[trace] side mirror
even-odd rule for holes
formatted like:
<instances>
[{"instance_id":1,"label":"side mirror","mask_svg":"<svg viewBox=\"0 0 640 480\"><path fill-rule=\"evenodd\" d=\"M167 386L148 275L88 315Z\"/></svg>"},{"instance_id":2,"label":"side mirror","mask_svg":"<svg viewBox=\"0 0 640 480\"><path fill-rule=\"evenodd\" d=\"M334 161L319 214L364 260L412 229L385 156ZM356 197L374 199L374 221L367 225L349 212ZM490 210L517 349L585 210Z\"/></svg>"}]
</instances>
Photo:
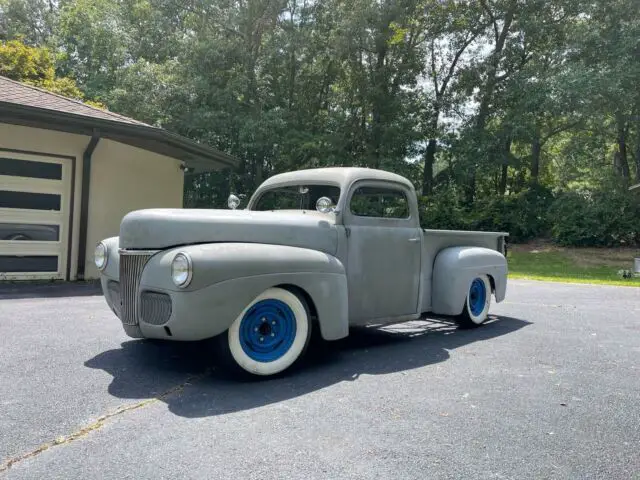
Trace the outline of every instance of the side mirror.
<instances>
[{"instance_id":1,"label":"side mirror","mask_svg":"<svg viewBox=\"0 0 640 480\"><path fill-rule=\"evenodd\" d=\"M229 208L233 210L237 209L240 205L241 201L239 197L233 194L230 194L228 198L227 204Z\"/></svg>"}]
</instances>

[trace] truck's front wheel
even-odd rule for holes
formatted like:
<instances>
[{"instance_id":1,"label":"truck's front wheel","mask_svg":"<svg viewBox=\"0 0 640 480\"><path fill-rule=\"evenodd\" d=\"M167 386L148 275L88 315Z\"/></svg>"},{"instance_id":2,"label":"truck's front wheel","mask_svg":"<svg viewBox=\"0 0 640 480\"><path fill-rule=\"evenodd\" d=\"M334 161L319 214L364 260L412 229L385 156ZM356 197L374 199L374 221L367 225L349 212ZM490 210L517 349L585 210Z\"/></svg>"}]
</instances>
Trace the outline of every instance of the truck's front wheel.
<instances>
[{"instance_id":1,"label":"truck's front wheel","mask_svg":"<svg viewBox=\"0 0 640 480\"><path fill-rule=\"evenodd\" d=\"M492 291L491 284L487 275L479 275L472 280L469 286L462 314L458 316L458 321L461 326L465 328L471 328L479 326L486 321L490 307Z\"/></svg>"},{"instance_id":2,"label":"truck's front wheel","mask_svg":"<svg viewBox=\"0 0 640 480\"><path fill-rule=\"evenodd\" d=\"M229 366L239 368L241 372L259 376L268 376L277 374L291 367L304 353L308 345L311 334L312 324L308 309L303 299L290 291L282 288L269 288L252 301L235 320L226 333L220 336L222 353Z\"/></svg>"}]
</instances>

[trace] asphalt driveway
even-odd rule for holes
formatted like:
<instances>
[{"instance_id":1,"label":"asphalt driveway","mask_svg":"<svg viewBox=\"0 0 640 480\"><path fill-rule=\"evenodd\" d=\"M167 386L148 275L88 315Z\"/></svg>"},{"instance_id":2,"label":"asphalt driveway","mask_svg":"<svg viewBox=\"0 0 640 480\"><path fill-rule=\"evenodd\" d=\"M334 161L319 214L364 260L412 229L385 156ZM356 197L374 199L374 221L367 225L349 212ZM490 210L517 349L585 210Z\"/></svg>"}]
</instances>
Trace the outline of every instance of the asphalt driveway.
<instances>
[{"instance_id":1,"label":"asphalt driveway","mask_svg":"<svg viewBox=\"0 0 640 480\"><path fill-rule=\"evenodd\" d=\"M128 339L102 299L90 290L68 291L0 292L0 478L118 478L259 478L263 479L410 478L520 479L531 478L640 478L640 289L511 281L506 302L493 307L494 320L479 329L467 331L441 321L427 320L380 330L358 329L342 342L314 344L302 368L285 378L255 383L237 383L226 378L214 364L206 342L196 344L158 343Z\"/></svg>"}]
</instances>

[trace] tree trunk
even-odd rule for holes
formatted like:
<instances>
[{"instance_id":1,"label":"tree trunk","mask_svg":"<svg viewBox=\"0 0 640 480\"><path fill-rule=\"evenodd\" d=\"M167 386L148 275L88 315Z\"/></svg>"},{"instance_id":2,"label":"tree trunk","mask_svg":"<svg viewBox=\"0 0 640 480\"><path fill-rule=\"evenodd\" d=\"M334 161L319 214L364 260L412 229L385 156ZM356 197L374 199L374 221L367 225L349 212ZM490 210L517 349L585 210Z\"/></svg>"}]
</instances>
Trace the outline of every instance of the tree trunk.
<instances>
[{"instance_id":1,"label":"tree trunk","mask_svg":"<svg viewBox=\"0 0 640 480\"><path fill-rule=\"evenodd\" d=\"M294 101L295 87L296 73L297 69L295 49L293 47L290 56L289 82L288 103L288 107L290 111L293 106Z\"/></svg>"},{"instance_id":2,"label":"tree trunk","mask_svg":"<svg viewBox=\"0 0 640 480\"><path fill-rule=\"evenodd\" d=\"M291 40L291 44L289 72L289 81L288 104L289 111L293 108L295 89L295 83L297 70L296 57L296 47L295 49L296 41L295 37L296 35L296 28L294 19L296 11L296 3L294 0L290 11L291 17L290 22Z\"/></svg>"},{"instance_id":3,"label":"tree trunk","mask_svg":"<svg viewBox=\"0 0 640 480\"><path fill-rule=\"evenodd\" d=\"M386 95L388 91L386 83L387 80L384 71L387 50L386 35L384 35L384 41L379 40L377 43L376 64L373 78L374 82L372 109L372 127L371 131L372 165L376 169L380 168L381 156L380 148L381 150L382 133L384 122L382 111L385 103L389 101Z\"/></svg>"},{"instance_id":4,"label":"tree trunk","mask_svg":"<svg viewBox=\"0 0 640 480\"><path fill-rule=\"evenodd\" d=\"M636 146L635 157L635 161L636 169L635 178L637 183L640 183L640 133L639 131L638 138L639 136L638 141Z\"/></svg>"},{"instance_id":5,"label":"tree trunk","mask_svg":"<svg viewBox=\"0 0 640 480\"><path fill-rule=\"evenodd\" d=\"M263 159L260 158L255 161L255 169L254 186L256 187L262 183L263 179Z\"/></svg>"},{"instance_id":6,"label":"tree trunk","mask_svg":"<svg viewBox=\"0 0 640 480\"><path fill-rule=\"evenodd\" d=\"M505 15L501 31L497 36L495 45L489 61L489 69L487 75L487 81L481 99L475 125L478 138L482 138L488 117L489 117L490 107L496 87L498 83L498 72L500 65L500 60L504 49L507 36L514 20L516 7L514 1ZM475 197L476 185L476 170L478 166L475 164L467 184L465 198L468 205L472 203Z\"/></svg>"},{"instance_id":7,"label":"tree trunk","mask_svg":"<svg viewBox=\"0 0 640 480\"><path fill-rule=\"evenodd\" d=\"M510 135L506 140L504 145L505 149L503 153L503 156L501 168L501 174L499 184L499 194L504 196L506 192L507 181L508 177L508 166L512 141Z\"/></svg>"},{"instance_id":8,"label":"tree trunk","mask_svg":"<svg viewBox=\"0 0 640 480\"><path fill-rule=\"evenodd\" d=\"M541 142L539 134L536 134L532 142L531 149L531 180L534 185L539 183L538 182L540 166L541 146Z\"/></svg>"},{"instance_id":9,"label":"tree trunk","mask_svg":"<svg viewBox=\"0 0 640 480\"><path fill-rule=\"evenodd\" d=\"M479 131L484 129L489 112L489 108L498 80L497 74L500 66L500 58L504 49L506 39L515 15L515 8L511 8L505 15L502 30L496 41L490 60L490 67L487 76L487 82L481 100L476 121L476 127Z\"/></svg>"},{"instance_id":10,"label":"tree trunk","mask_svg":"<svg viewBox=\"0 0 640 480\"><path fill-rule=\"evenodd\" d=\"M636 131L637 137L637 141L635 151L635 167L636 165L635 179L636 183L640 183L640 111L637 111L635 115L637 126Z\"/></svg>"},{"instance_id":11,"label":"tree trunk","mask_svg":"<svg viewBox=\"0 0 640 480\"><path fill-rule=\"evenodd\" d=\"M468 181L465 190L465 203L467 206L471 206L475 200L476 192L476 170L477 166L474 166L472 171L468 178Z\"/></svg>"},{"instance_id":12,"label":"tree trunk","mask_svg":"<svg viewBox=\"0 0 640 480\"><path fill-rule=\"evenodd\" d=\"M630 172L627 153L626 136L627 129L626 123L622 115L618 114L617 117L617 139L619 156L618 159L620 167L620 172L625 180L630 180Z\"/></svg>"},{"instance_id":13,"label":"tree trunk","mask_svg":"<svg viewBox=\"0 0 640 480\"><path fill-rule=\"evenodd\" d=\"M435 160L435 155L437 147L437 143L436 139L429 139L425 153L424 160L423 180L422 191L422 195L430 195L433 190L433 168Z\"/></svg>"}]
</instances>

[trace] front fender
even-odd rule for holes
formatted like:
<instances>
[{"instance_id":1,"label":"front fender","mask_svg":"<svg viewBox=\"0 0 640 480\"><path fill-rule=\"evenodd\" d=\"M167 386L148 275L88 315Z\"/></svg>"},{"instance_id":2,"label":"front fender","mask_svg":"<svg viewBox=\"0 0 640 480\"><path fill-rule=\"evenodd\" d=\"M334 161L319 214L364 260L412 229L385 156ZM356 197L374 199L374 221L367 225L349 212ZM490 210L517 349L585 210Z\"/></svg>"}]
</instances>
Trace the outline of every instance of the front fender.
<instances>
[{"instance_id":1,"label":"front fender","mask_svg":"<svg viewBox=\"0 0 640 480\"><path fill-rule=\"evenodd\" d=\"M498 303L504 300L506 294L507 274L507 262L505 257L500 253L494 250L478 247L449 247L439 252L434 261L432 297L432 311L437 314L448 315L458 315L462 312L469 287L472 281L477 275L487 274L492 282L495 299Z\"/></svg>"},{"instance_id":2,"label":"front fender","mask_svg":"<svg viewBox=\"0 0 640 480\"><path fill-rule=\"evenodd\" d=\"M296 247L274 245L239 243L217 243L181 247L159 252L148 261L141 276L140 289L170 294L172 302L171 320L165 325L157 326L141 323L141 328L145 336L166 338L164 326L170 326L174 339L193 340L207 338L225 331L249 303L263 291L274 286L295 286L307 293L315 307L322 337L327 340L334 340L345 337L348 333L348 305L347 284L344 266L337 258L322 252ZM176 287L170 277L170 263L178 252L185 252L191 257L193 272L191 283L185 288Z\"/></svg>"}]
</instances>

